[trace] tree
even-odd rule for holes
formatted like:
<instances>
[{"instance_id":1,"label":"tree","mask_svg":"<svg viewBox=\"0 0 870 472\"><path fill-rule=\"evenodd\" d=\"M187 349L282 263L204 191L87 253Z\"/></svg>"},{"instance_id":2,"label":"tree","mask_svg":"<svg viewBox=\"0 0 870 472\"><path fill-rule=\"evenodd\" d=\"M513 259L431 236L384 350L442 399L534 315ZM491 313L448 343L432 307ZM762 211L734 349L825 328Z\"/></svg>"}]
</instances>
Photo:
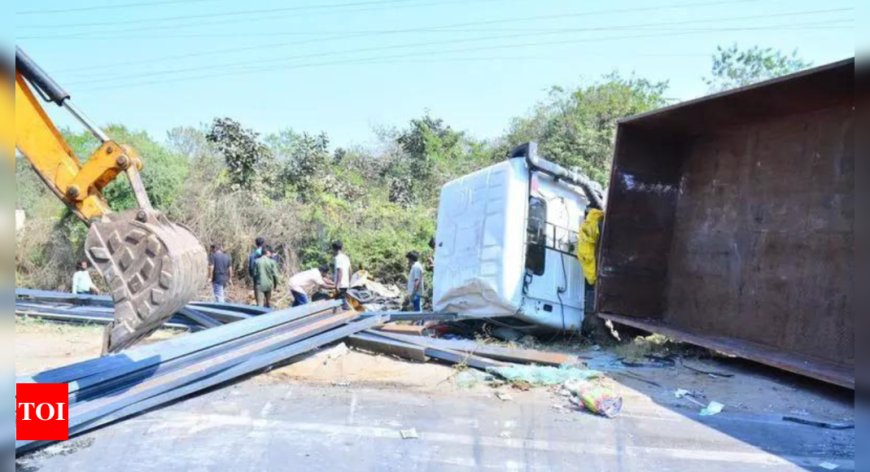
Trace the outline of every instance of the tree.
<instances>
[{"instance_id":1,"label":"tree","mask_svg":"<svg viewBox=\"0 0 870 472\"><path fill-rule=\"evenodd\" d=\"M206 155L210 154L214 151L206 137L205 131L194 127L186 126L180 126L170 129L167 133L166 142L170 150L183 156L192 161Z\"/></svg>"},{"instance_id":2,"label":"tree","mask_svg":"<svg viewBox=\"0 0 870 472\"><path fill-rule=\"evenodd\" d=\"M251 190L258 186L268 174L268 168L272 160L268 147L259 141L259 134L251 129L243 128L240 123L230 118L215 118L206 136L207 140L223 155L230 174L230 183L234 189L240 189Z\"/></svg>"},{"instance_id":3,"label":"tree","mask_svg":"<svg viewBox=\"0 0 870 472\"><path fill-rule=\"evenodd\" d=\"M429 180L438 165L457 160L462 152L460 145L463 137L462 133L455 131L441 119L431 117L428 112L421 119L412 119L408 128L400 133L396 140L401 149L408 155L410 170L415 177L423 181Z\"/></svg>"},{"instance_id":4,"label":"tree","mask_svg":"<svg viewBox=\"0 0 870 472\"><path fill-rule=\"evenodd\" d=\"M591 178L601 183L606 182L612 158L617 120L665 105L664 95L668 82L654 82L633 76L626 78L615 72L607 75L599 82L570 91L555 86L546 101L537 105L529 116L515 119L498 150L503 157L512 147L527 141L539 141L539 151L543 157L566 167L577 167Z\"/></svg>"},{"instance_id":5,"label":"tree","mask_svg":"<svg viewBox=\"0 0 870 472\"><path fill-rule=\"evenodd\" d=\"M719 45L712 57L711 76L703 79L711 91L715 92L742 86L792 73L807 68L813 64L798 57L796 49L789 54L770 48L761 48L757 46L742 50L734 44L726 48Z\"/></svg>"},{"instance_id":6,"label":"tree","mask_svg":"<svg viewBox=\"0 0 870 472\"><path fill-rule=\"evenodd\" d=\"M412 119L406 129L392 133L392 138L399 151L391 157L390 164L384 169L391 202L407 205L417 201L430 200L436 195L438 190L448 176L453 177L452 170L466 160L466 142L463 133L453 129L442 120L433 117L427 112L423 117Z\"/></svg>"},{"instance_id":7,"label":"tree","mask_svg":"<svg viewBox=\"0 0 870 472\"><path fill-rule=\"evenodd\" d=\"M267 137L266 141L272 153L277 159L281 181L292 186L299 191L303 201L315 188L315 184L323 178L328 168L331 158L329 151L329 139L325 132L314 136L306 132L296 133L291 129L287 129Z\"/></svg>"}]
</instances>

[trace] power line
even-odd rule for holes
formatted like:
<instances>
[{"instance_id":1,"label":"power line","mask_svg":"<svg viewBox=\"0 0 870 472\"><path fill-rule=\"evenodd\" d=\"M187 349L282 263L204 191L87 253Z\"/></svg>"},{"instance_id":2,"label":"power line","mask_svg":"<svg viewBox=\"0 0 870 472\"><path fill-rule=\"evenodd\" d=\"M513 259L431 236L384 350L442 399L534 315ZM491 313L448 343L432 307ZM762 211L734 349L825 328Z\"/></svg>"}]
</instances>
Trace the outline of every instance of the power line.
<instances>
[{"instance_id":1,"label":"power line","mask_svg":"<svg viewBox=\"0 0 870 472\"><path fill-rule=\"evenodd\" d=\"M750 27L741 27L713 29L707 28L688 32L684 31L662 34L650 34L630 36L616 36L600 38L589 38L543 42L533 42L436 51L415 52L396 55L370 58L363 58L351 60L343 59L321 62L289 64L283 66L251 67L217 73L213 73L184 77L117 84L87 89L87 92L182 82L194 80L250 74L260 72L272 72L278 70L291 70L332 65L353 65L389 62L397 59L412 58L419 58L422 54L428 57L432 55L486 51L527 47L532 47L574 44L588 42L688 35L713 31L736 31L760 29L768 30L779 27L789 28L796 26L792 24L770 25Z\"/></svg>"},{"instance_id":2,"label":"power line","mask_svg":"<svg viewBox=\"0 0 870 472\"><path fill-rule=\"evenodd\" d=\"M503 39L508 39L555 34L565 34L560 32L514 34L466 38L442 41L434 41L402 44L310 53L285 57L247 61L238 61L204 66L181 68L144 73L131 74L126 76L106 77L88 81L88 83L101 82L167 75L189 72L193 71L223 69L236 66L255 65L285 62L289 59L301 59L355 53L377 52L386 50L433 46ZM631 29L644 26L668 26L749 19L776 18L793 16L814 15L825 12L849 10L852 9L829 9L781 13L766 15L758 15L723 18L696 19L677 22L618 25L612 25L583 29L578 29L571 32L583 32L619 29ZM175 57L171 59L183 59L183 57Z\"/></svg>"},{"instance_id":3,"label":"power line","mask_svg":"<svg viewBox=\"0 0 870 472\"><path fill-rule=\"evenodd\" d=\"M669 9L723 5L739 3L756 3L768 0L713 0L700 2L681 3L644 8L622 8L563 14L536 16L525 16L518 18L512 18L493 20L476 21L437 27L435 28L444 28L458 26L490 25L530 21L548 20L633 12L656 11ZM234 24L251 19L232 18L232 19L213 22L196 22L185 25L151 26L136 28L126 27L122 29L109 31L84 31L65 33L59 35L19 37L18 39L73 39L77 38L86 39L122 39L131 37L129 33L140 31L152 31L156 29L172 29L201 26L210 26L230 23ZM192 36L184 35L174 35L171 37L205 37L226 36L209 34ZM282 32L274 36L298 35L296 32ZM267 36L271 34L248 34L245 36ZM103 35L97 38L90 36L94 34ZM267 19L275 18L275 15L270 15ZM135 38L143 38L141 35Z\"/></svg>"},{"instance_id":4,"label":"power line","mask_svg":"<svg viewBox=\"0 0 870 472\"><path fill-rule=\"evenodd\" d=\"M234 17L245 15L282 13L317 10L326 10L364 6L387 6L393 8L409 2L415 2L420 0L366 0L354 2L272 8L249 10L239 10L228 12L213 13L194 15L184 15L137 19L123 21L123 25L158 23L168 21L174 21L207 18ZM118 26L119 21L105 21L86 23L63 23L31 25L18 25L17 28L34 29L40 29L73 28L99 26ZM422 6L458 3L467 3L468 0L461 0L457 1L447 1L412 4L407 6ZM495 1L493 0L477 0L481 1Z\"/></svg>"},{"instance_id":5,"label":"power line","mask_svg":"<svg viewBox=\"0 0 870 472\"><path fill-rule=\"evenodd\" d=\"M429 29L439 29L468 26L485 25L492 25L509 23L572 18L632 12L659 11L669 9L723 5L732 5L736 3L760 3L768 0L714 0L699 2L682 3L643 8L627 8L611 9L573 13L536 16L527 16L502 19L467 22L434 27ZM175 29L187 27L206 26L231 23L235 25L244 20L234 18L212 22L196 22L185 25L154 26L135 28L126 27L122 30L74 32L57 35L20 37L17 39L102 39L149 38L149 36L130 36L130 32L145 31L153 31L157 29ZM279 33L262 33L246 34L245 37L264 36L278 36L299 35L298 31L288 32L284 31ZM195 34L193 35L173 35L169 37L226 37L226 34ZM344 31L340 34L346 34L350 32ZM267 19L275 18L274 14ZM102 35L96 38L93 34ZM364 31L360 33L367 33L373 31ZM235 36L239 33L231 33Z\"/></svg>"},{"instance_id":6,"label":"power line","mask_svg":"<svg viewBox=\"0 0 870 472\"><path fill-rule=\"evenodd\" d=\"M363 37L405 33L436 32L455 33L457 28L519 22L525 22L558 18L575 17L581 15L592 14L601 12L588 12L575 14L512 18L458 23L425 27L400 29L374 30L350 32L346 31L341 33L331 32L332 37L286 42L274 43L262 45L230 48L166 56L152 59L112 62L116 66L137 65L206 56L248 51L255 51L327 41L338 39L351 39ZM692 23L717 22L750 19L759 19L757 15L747 17L699 19L677 22L653 23L616 26L607 26L592 28L566 28L560 31L564 32L583 31L592 31L625 28L638 28L646 26L668 26ZM732 4L738 2L749 2L757 0L724 0L726 1L703 2L691 4L698 5ZM62 69L56 72L81 71L93 71L96 66L86 66L67 69ZM665 9L683 7L690 4L683 3L674 5L662 5L656 9ZM552 31L535 31L525 28L520 30L532 34L552 33ZM479 28L469 32L481 32ZM501 28L497 31L508 31Z\"/></svg>"},{"instance_id":7,"label":"power line","mask_svg":"<svg viewBox=\"0 0 870 472\"><path fill-rule=\"evenodd\" d=\"M112 10L133 7L153 6L175 4L180 4L206 2L210 2L215 0L163 0L165 1L144 2L126 3L103 5L58 9L32 10L18 11L14 13L17 15L42 15L47 14L70 13L104 10Z\"/></svg>"}]
</instances>

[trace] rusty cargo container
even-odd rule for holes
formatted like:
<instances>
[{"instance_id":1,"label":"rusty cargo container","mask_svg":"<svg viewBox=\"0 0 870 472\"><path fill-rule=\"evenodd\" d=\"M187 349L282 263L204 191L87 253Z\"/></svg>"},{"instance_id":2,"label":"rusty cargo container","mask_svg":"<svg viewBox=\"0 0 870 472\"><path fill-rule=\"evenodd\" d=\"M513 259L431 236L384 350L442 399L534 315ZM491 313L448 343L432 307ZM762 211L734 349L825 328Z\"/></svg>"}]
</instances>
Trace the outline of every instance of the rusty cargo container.
<instances>
[{"instance_id":1,"label":"rusty cargo container","mask_svg":"<svg viewBox=\"0 0 870 472\"><path fill-rule=\"evenodd\" d=\"M625 119L618 126L605 221L600 246L596 309L601 317L854 389L853 283L854 271L854 60L850 59L750 86L705 97Z\"/></svg>"}]
</instances>

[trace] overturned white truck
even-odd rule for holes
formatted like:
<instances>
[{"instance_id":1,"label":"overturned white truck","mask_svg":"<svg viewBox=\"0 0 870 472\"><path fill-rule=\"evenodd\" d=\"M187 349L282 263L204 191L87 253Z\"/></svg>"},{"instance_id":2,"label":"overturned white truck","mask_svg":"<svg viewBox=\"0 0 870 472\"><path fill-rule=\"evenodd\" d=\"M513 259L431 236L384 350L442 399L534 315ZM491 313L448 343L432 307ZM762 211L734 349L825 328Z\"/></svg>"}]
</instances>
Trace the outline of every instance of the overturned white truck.
<instances>
[{"instance_id":1,"label":"overturned white truck","mask_svg":"<svg viewBox=\"0 0 870 472\"><path fill-rule=\"evenodd\" d=\"M578 172L561 167L538 156L536 143L530 142L516 147L507 160L449 182L441 189L436 236L433 304L436 311L455 312L466 318L490 318L520 329L536 329L579 330L587 307L591 310L591 290L585 281L577 255L578 230L590 208L603 208L602 188Z\"/></svg>"}]
</instances>

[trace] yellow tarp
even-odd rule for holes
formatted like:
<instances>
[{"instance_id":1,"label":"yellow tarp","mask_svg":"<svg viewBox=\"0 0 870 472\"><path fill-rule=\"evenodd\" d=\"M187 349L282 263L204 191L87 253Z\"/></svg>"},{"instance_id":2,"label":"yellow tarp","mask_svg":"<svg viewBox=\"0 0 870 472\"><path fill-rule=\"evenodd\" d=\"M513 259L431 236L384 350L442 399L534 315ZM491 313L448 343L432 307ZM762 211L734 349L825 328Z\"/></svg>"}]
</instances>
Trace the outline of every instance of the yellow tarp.
<instances>
[{"instance_id":1,"label":"yellow tarp","mask_svg":"<svg viewBox=\"0 0 870 472\"><path fill-rule=\"evenodd\" d=\"M604 213L598 209L590 209L579 229L577 255L582 267L584 275L588 283L594 285L597 279L596 254L596 249L600 234L599 223Z\"/></svg>"}]
</instances>

